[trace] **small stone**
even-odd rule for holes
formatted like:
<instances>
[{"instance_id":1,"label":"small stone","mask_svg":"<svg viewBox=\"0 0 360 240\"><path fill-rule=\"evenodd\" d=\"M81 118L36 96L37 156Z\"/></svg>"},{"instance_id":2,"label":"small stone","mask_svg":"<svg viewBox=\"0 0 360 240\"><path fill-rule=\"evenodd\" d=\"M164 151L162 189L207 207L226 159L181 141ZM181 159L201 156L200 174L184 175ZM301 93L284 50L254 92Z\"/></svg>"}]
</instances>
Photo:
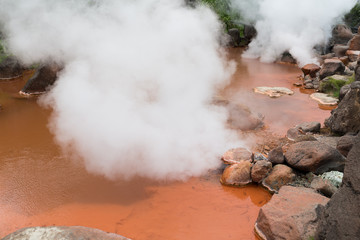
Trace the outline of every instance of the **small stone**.
<instances>
[{"instance_id":1,"label":"small stone","mask_svg":"<svg viewBox=\"0 0 360 240\"><path fill-rule=\"evenodd\" d=\"M302 123L296 126L296 128L298 128L302 130L304 132L311 132L316 133L320 132L321 124L322 123L316 122L305 122L303 123Z\"/></svg>"},{"instance_id":2,"label":"small stone","mask_svg":"<svg viewBox=\"0 0 360 240\"><path fill-rule=\"evenodd\" d=\"M263 186L269 190L271 192L277 192L281 187L290 183L295 179L295 175L292 168L282 164L278 164L273 167L273 168L269 175L262 181Z\"/></svg>"},{"instance_id":3,"label":"small stone","mask_svg":"<svg viewBox=\"0 0 360 240\"><path fill-rule=\"evenodd\" d=\"M286 136L289 140L294 141L295 141L295 138L296 140L299 136L304 135L304 131L303 133L300 129L299 131L299 128L294 127L289 129L288 130Z\"/></svg>"},{"instance_id":4,"label":"small stone","mask_svg":"<svg viewBox=\"0 0 360 240\"><path fill-rule=\"evenodd\" d=\"M253 182L257 182L258 183L262 181L268 174L271 170L272 169L272 165L271 162L264 160L260 161L257 161L254 165L251 170L251 177Z\"/></svg>"},{"instance_id":5,"label":"small stone","mask_svg":"<svg viewBox=\"0 0 360 240\"><path fill-rule=\"evenodd\" d=\"M316 73L320 71L321 67L315 64L307 64L301 68L302 72L303 70L304 76L309 75L312 77L316 77Z\"/></svg>"},{"instance_id":6,"label":"small stone","mask_svg":"<svg viewBox=\"0 0 360 240\"><path fill-rule=\"evenodd\" d=\"M301 82L297 82L292 84L297 87L301 87L302 85L302 83Z\"/></svg>"},{"instance_id":7,"label":"small stone","mask_svg":"<svg viewBox=\"0 0 360 240\"><path fill-rule=\"evenodd\" d=\"M252 164L248 161L241 161L240 163L229 165L224 171L222 176L220 180L221 183L225 185L242 186L246 185L251 182L251 168Z\"/></svg>"},{"instance_id":8,"label":"small stone","mask_svg":"<svg viewBox=\"0 0 360 240\"><path fill-rule=\"evenodd\" d=\"M329 181L320 177L315 177L311 183L311 188L312 188L319 192L323 194L327 197L331 197L337 190L337 188Z\"/></svg>"},{"instance_id":9,"label":"small stone","mask_svg":"<svg viewBox=\"0 0 360 240\"><path fill-rule=\"evenodd\" d=\"M271 150L268 155L268 159L271 163L276 164L280 164L284 163L285 160L283 152L282 147L278 147L276 148Z\"/></svg>"}]
</instances>

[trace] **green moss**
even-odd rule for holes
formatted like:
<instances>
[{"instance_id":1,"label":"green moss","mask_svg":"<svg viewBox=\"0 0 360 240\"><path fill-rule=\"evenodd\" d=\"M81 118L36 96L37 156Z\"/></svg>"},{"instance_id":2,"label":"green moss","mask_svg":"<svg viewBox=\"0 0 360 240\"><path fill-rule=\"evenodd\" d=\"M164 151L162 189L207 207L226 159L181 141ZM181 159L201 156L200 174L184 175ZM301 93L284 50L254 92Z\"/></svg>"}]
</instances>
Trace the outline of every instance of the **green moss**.
<instances>
[{"instance_id":1,"label":"green moss","mask_svg":"<svg viewBox=\"0 0 360 240\"><path fill-rule=\"evenodd\" d=\"M322 82L321 82L319 90L330 95L331 95L336 98L339 98L340 90L343 86L351 83L354 82L355 78L355 76L353 75L346 80L343 80L337 79L330 77L328 78Z\"/></svg>"},{"instance_id":2,"label":"green moss","mask_svg":"<svg viewBox=\"0 0 360 240\"><path fill-rule=\"evenodd\" d=\"M360 24L360 5L358 2L351 10L349 13L345 15L344 20L347 25L353 29L353 31L356 31Z\"/></svg>"}]
</instances>

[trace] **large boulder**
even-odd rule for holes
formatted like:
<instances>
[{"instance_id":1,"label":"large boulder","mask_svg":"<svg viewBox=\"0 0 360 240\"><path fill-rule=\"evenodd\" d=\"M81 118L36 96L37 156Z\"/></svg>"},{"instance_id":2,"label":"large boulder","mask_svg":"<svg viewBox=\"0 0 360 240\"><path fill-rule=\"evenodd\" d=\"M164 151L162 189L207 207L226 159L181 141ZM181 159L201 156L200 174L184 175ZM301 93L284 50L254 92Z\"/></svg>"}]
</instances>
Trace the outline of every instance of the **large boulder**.
<instances>
[{"instance_id":1,"label":"large boulder","mask_svg":"<svg viewBox=\"0 0 360 240\"><path fill-rule=\"evenodd\" d=\"M325 125L330 128L332 132L340 134L344 134L348 132L358 132L360 129L360 81L355 81L350 85L350 89L343 98L336 109L332 110L331 116L325 120Z\"/></svg>"},{"instance_id":2,"label":"large boulder","mask_svg":"<svg viewBox=\"0 0 360 240\"><path fill-rule=\"evenodd\" d=\"M360 168L360 135L358 135L354 144L349 154L346 162L343 181L340 189L336 192L323 210L322 216L317 233L316 238L321 240L330 239L348 240L359 239L360 233L360 174L359 176Z\"/></svg>"},{"instance_id":3,"label":"large boulder","mask_svg":"<svg viewBox=\"0 0 360 240\"><path fill-rule=\"evenodd\" d=\"M333 58L331 59L327 59L325 60L323 65L322 68L319 73L320 75L320 79L324 79L326 77L331 76L337 74L343 74L345 70L345 66L341 60L339 59Z\"/></svg>"},{"instance_id":4,"label":"large boulder","mask_svg":"<svg viewBox=\"0 0 360 240\"><path fill-rule=\"evenodd\" d=\"M225 185L242 186L243 186L251 182L251 168L252 164L248 161L241 161L240 163L229 165L224 171L220 180L221 183Z\"/></svg>"},{"instance_id":5,"label":"large boulder","mask_svg":"<svg viewBox=\"0 0 360 240\"><path fill-rule=\"evenodd\" d=\"M285 154L285 158L289 166L299 170L307 172L311 172L319 174L332 170L343 170L344 166L345 159L336 149L325 144L317 141L303 141L291 145Z\"/></svg>"},{"instance_id":6,"label":"large boulder","mask_svg":"<svg viewBox=\"0 0 360 240\"><path fill-rule=\"evenodd\" d=\"M55 64L49 64L47 65L41 66L35 73L27 82L21 91L22 94L37 94L45 92L50 86L54 84L57 79L58 72L62 69L59 65Z\"/></svg>"},{"instance_id":7,"label":"large boulder","mask_svg":"<svg viewBox=\"0 0 360 240\"><path fill-rule=\"evenodd\" d=\"M331 39L333 44L346 44L353 38L353 34L350 28L343 24L339 24L335 26L332 31L332 39Z\"/></svg>"},{"instance_id":8,"label":"large boulder","mask_svg":"<svg viewBox=\"0 0 360 240\"><path fill-rule=\"evenodd\" d=\"M329 199L317 193L312 189L300 187L285 186L280 189L279 194L275 194L269 202L261 208L255 225L255 230L262 239L273 240L283 239L284 240L308 240L315 235L315 232L318 225L318 219L317 209L319 205L325 205Z\"/></svg>"},{"instance_id":9,"label":"large boulder","mask_svg":"<svg viewBox=\"0 0 360 240\"><path fill-rule=\"evenodd\" d=\"M3 238L2 240L28 240L32 239L37 240L82 240L89 239L116 240L131 240L127 238L117 234L111 233L107 233L101 230L84 227L78 226L67 227L63 226L59 227L51 226L53 227L38 227L24 228L17 231Z\"/></svg>"},{"instance_id":10,"label":"large boulder","mask_svg":"<svg viewBox=\"0 0 360 240\"><path fill-rule=\"evenodd\" d=\"M281 164L278 164L274 166L272 170L266 178L262 181L262 185L266 188L271 192L277 192L283 186L289 184L293 182L296 176L294 173L293 169L285 165Z\"/></svg>"},{"instance_id":11,"label":"large boulder","mask_svg":"<svg viewBox=\"0 0 360 240\"><path fill-rule=\"evenodd\" d=\"M17 59L10 57L8 57L0 63L0 79L9 79L21 76L23 71L24 71L24 67L19 63Z\"/></svg>"}]
</instances>

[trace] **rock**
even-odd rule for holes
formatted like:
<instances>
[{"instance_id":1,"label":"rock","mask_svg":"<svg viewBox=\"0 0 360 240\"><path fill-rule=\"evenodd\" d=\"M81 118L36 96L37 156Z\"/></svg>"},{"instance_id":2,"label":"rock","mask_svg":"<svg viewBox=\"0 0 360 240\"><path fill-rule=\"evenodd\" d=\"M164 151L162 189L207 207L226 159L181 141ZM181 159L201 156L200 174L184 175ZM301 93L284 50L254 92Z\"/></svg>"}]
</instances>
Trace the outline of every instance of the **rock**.
<instances>
[{"instance_id":1,"label":"rock","mask_svg":"<svg viewBox=\"0 0 360 240\"><path fill-rule=\"evenodd\" d=\"M283 152L282 147L278 147L276 148L271 150L268 155L268 159L271 163L276 164L280 164L284 163L285 160Z\"/></svg>"},{"instance_id":2,"label":"rock","mask_svg":"<svg viewBox=\"0 0 360 240\"><path fill-rule=\"evenodd\" d=\"M344 174L342 172L336 171L329 171L331 172L326 172L321 175L321 177L322 179L327 180L333 185L338 188L339 188L342 182L343 176Z\"/></svg>"},{"instance_id":3,"label":"rock","mask_svg":"<svg viewBox=\"0 0 360 240\"><path fill-rule=\"evenodd\" d=\"M80 240L91 239L114 240L131 240L117 234L111 233L107 233L103 231L96 229L78 226L66 227L62 227L64 226L58 227L53 226L51 227L36 227L24 228L17 231L6 236L1 240L28 240L32 239L37 240Z\"/></svg>"},{"instance_id":4,"label":"rock","mask_svg":"<svg viewBox=\"0 0 360 240\"><path fill-rule=\"evenodd\" d=\"M236 129L238 129L244 131L253 130L261 128L264 126L264 121L263 123L264 116L258 113L256 113L252 112L249 108L244 105L240 104L230 103L229 104L225 106L228 111L229 115L228 118L228 122L231 128Z\"/></svg>"},{"instance_id":5,"label":"rock","mask_svg":"<svg viewBox=\"0 0 360 240\"><path fill-rule=\"evenodd\" d=\"M352 70L349 69L351 68L345 67L345 69L344 74L350 77L351 76L354 74L354 71Z\"/></svg>"},{"instance_id":6,"label":"rock","mask_svg":"<svg viewBox=\"0 0 360 240\"><path fill-rule=\"evenodd\" d=\"M360 66L357 62L357 66L356 64L354 71L355 71L355 81L360 81Z\"/></svg>"},{"instance_id":7,"label":"rock","mask_svg":"<svg viewBox=\"0 0 360 240\"><path fill-rule=\"evenodd\" d=\"M305 87L303 88L308 89L314 89L314 84L310 83L305 84Z\"/></svg>"},{"instance_id":8,"label":"rock","mask_svg":"<svg viewBox=\"0 0 360 240\"><path fill-rule=\"evenodd\" d=\"M327 197L331 197L337 190L337 188L329 181L320 177L315 177L312 181L310 187L321 193L325 196Z\"/></svg>"},{"instance_id":9,"label":"rock","mask_svg":"<svg viewBox=\"0 0 360 240\"><path fill-rule=\"evenodd\" d=\"M326 77L331 76L337 74L343 74L345 70L345 66L341 60L337 59L326 59L323 64L322 68L319 73L320 75L320 79L324 79Z\"/></svg>"},{"instance_id":10,"label":"rock","mask_svg":"<svg viewBox=\"0 0 360 240\"><path fill-rule=\"evenodd\" d=\"M325 120L325 125L330 128L332 132L340 134L344 134L348 132L358 132L360 129L360 82L353 82L350 86L350 90L344 97L336 109L332 110L332 114L329 118Z\"/></svg>"},{"instance_id":11,"label":"rock","mask_svg":"<svg viewBox=\"0 0 360 240\"><path fill-rule=\"evenodd\" d=\"M311 172L319 174L332 170L343 170L345 159L336 149L324 144L317 141L303 141L291 145L285 154L285 159L289 166L299 170L307 172Z\"/></svg>"},{"instance_id":12,"label":"rock","mask_svg":"<svg viewBox=\"0 0 360 240\"><path fill-rule=\"evenodd\" d=\"M360 233L360 174L359 176L360 168L360 134L356 138L354 145L350 152L349 152L345 167L343 182L341 186L328 203L323 209L319 226L316 234L315 239L325 240L326 239L335 239L348 240L359 239Z\"/></svg>"},{"instance_id":13,"label":"rock","mask_svg":"<svg viewBox=\"0 0 360 240\"><path fill-rule=\"evenodd\" d=\"M320 132L320 130L321 124L318 122L303 122L305 123L301 123L295 127L303 131L304 132L309 132L316 133Z\"/></svg>"},{"instance_id":14,"label":"rock","mask_svg":"<svg viewBox=\"0 0 360 240\"><path fill-rule=\"evenodd\" d=\"M349 42L349 50L360 50L360 35L358 34L354 36Z\"/></svg>"},{"instance_id":15,"label":"rock","mask_svg":"<svg viewBox=\"0 0 360 240\"><path fill-rule=\"evenodd\" d=\"M317 193L312 189L301 187L284 186L280 189L279 194L275 194L268 203L261 208L255 224L255 230L262 239L273 240L283 239L284 240L299 240L297 239L308 240L315 235L316 229L318 225L318 218L317 209L319 205L325 205L329 199Z\"/></svg>"},{"instance_id":16,"label":"rock","mask_svg":"<svg viewBox=\"0 0 360 240\"><path fill-rule=\"evenodd\" d=\"M292 168L282 164L278 164L273 167L273 168L269 175L264 179L262 183L264 187L268 189L271 192L277 192L281 187L290 183L295 179L295 175Z\"/></svg>"},{"instance_id":17,"label":"rock","mask_svg":"<svg viewBox=\"0 0 360 240\"><path fill-rule=\"evenodd\" d=\"M353 34L350 28L343 24L339 24L335 26L332 31L332 37L331 42L332 40L333 44L345 44L345 45L353 38Z\"/></svg>"},{"instance_id":18,"label":"rock","mask_svg":"<svg viewBox=\"0 0 360 240\"><path fill-rule=\"evenodd\" d=\"M48 64L50 65L45 65L39 68L36 72L27 82L23 88L20 93L25 95L32 94L37 94L45 92L50 86L54 84L57 78L57 74L61 69L61 67L55 64Z\"/></svg>"},{"instance_id":19,"label":"rock","mask_svg":"<svg viewBox=\"0 0 360 240\"><path fill-rule=\"evenodd\" d=\"M23 73L24 69L21 65L15 58L11 57L8 57L0 63L0 79L10 79L22 76L22 71Z\"/></svg>"},{"instance_id":20,"label":"rock","mask_svg":"<svg viewBox=\"0 0 360 240\"><path fill-rule=\"evenodd\" d=\"M230 40L229 45L233 47L237 47L239 46L241 41L239 29L235 28L231 28L233 29L229 29L228 31L229 37L230 35Z\"/></svg>"},{"instance_id":21,"label":"rock","mask_svg":"<svg viewBox=\"0 0 360 240\"><path fill-rule=\"evenodd\" d=\"M349 47L347 45L343 45L337 44L333 47L333 52L334 52L336 57L342 57L346 55L346 51L348 51Z\"/></svg>"},{"instance_id":22,"label":"rock","mask_svg":"<svg viewBox=\"0 0 360 240\"><path fill-rule=\"evenodd\" d=\"M347 84L345 85L340 88L339 97L339 101L341 101L350 90L350 84Z\"/></svg>"},{"instance_id":23,"label":"rock","mask_svg":"<svg viewBox=\"0 0 360 240\"><path fill-rule=\"evenodd\" d=\"M353 146L354 142L356 137L352 135L345 135L340 138L337 144L336 148L340 153L346 157Z\"/></svg>"},{"instance_id":24,"label":"rock","mask_svg":"<svg viewBox=\"0 0 360 240\"><path fill-rule=\"evenodd\" d=\"M244 37L245 39L248 43L251 42L252 39L256 37L257 33L257 32L254 26L248 25L244 25Z\"/></svg>"},{"instance_id":25,"label":"rock","mask_svg":"<svg viewBox=\"0 0 360 240\"><path fill-rule=\"evenodd\" d=\"M253 182L257 182L258 183L262 181L268 174L271 171L272 167L272 163L268 161L264 160L260 161L257 161L254 165L251 170L251 177Z\"/></svg>"},{"instance_id":26,"label":"rock","mask_svg":"<svg viewBox=\"0 0 360 240\"><path fill-rule=\"evenodd\" d=\"M254 90L254 92L267 95L273 98L282 97L280 96L287 95L293 95L294 93L294 92L287 88L283 87L256 87Z\"/></svg>"},{"instance_id":27,"label":"rock","mask_svg":"<svg viewBox=\"0 0 360 240\"><path fill-rule=\"evenodd\" d=\"M225 185L242 186L243 186L251 182L251 168L252 164L248 161L242 161L236 164L233 164L227 167L224 171L220 180L221 183Z\"/></svg>"},{"instance_id":28,"label":"rock","mask_svg":"<svg viewBox=\"0 0 360 240\"><path fill-rule=\"evenodd\" d=\"M329 94L321 93L314 93L310 95L310 99L311 98L315 100L319 103L323 105L325 105L332 106L337 105L338 101L339 100L335 98L328 95Z\"/></svg>"},{"instance_id":29,"label":"rock","mask_svg":"<svg viewBox=\"0 0 360 240\"><path fill-rule=\"evenodd\" d=\"M309 75L311 76L309 77L316 77L316 74L320 71L321 67L315 64L308 64L304 66L301 69L304 75L304 76Z\"/></svg>"},{"instance_id":30,"label":"rock","mask_svg":"<svg viewBox=\"0 0 360 240\"><path fill-rule=\"evenodd\" d=\"M289 129L288 130L286 136L289 140L294 141L301 136L304 135L304 131L303 133L300 129L299 131L299 128L294 127Z\"/></svg>"},{"instance_id":31,"label":"rock","mask_svg":"<svg viewBox=\"0 0 360 240\"><path fill-rule=\"evenodd\" d=\"M351 62L346 66L351 70L355 70L356 66L357 66L357 62Z\"/></svg>"},{"instance_id":32,"label":"rock","mask_svg":"<svg viewBox=\"0 0 360 240\"><path fill-rule=\"evenodd\" d=\"M239 163L242 161L247 161L252 162L254 158L254 156L251 152L244 148L234 148L236 149L231 149L226 152L222 157L222 160L227 164L234 164Z\"/></svg>"},{"instance_id":33,"label":"rock","mask_svg":"<svg viewBox=\"0 0 360 240\"><path fill-rule=\"evenodd\" d=\"M347 49L346 54L348 57L350 62L354 62L357 61L358 58L360 54L360 51L348 50Z\"/></svg>"},{"instance_id":34,"label":"rock","mask_svg":"<svg viewBox=\"0 0 360 240\"><path fill-rule=\"evenodd\" d=\"M318 135L320 136L316 136L316 140L321 143L325 144L331 147L336 149L337 144L340 138L341 137L335 136L330 136Z\"/></svg>"},{"instance_id":35,"label":"rock","mask_svg":"<svg viewBox=\"0 0 360 240\"><path fill-rule=\"evenodd\" d=\"M349 63L350 62L348 57L346 56L342 56L344 57L339 57L339 58L343 63L346 67Z\"/></svg>"},{"instance_id":36,"label":"rock","mask_svg":"<svg viewBox=\"0 0 360 240\"><path fill-rule=\"evenodd\" d=\"M297 63L296 59L288 52L284 52L281 57L280 62L286 63L295 64Z\"/></svg>"}]
</instances>

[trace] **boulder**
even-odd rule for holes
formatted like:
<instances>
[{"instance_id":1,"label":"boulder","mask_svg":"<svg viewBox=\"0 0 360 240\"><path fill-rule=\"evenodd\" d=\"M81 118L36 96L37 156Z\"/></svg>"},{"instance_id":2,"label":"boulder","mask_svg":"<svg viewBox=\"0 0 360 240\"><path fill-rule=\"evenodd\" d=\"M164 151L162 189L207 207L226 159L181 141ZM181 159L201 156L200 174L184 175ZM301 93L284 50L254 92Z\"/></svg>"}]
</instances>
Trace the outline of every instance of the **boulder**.
<instances>
[{"instance_id":1,"label":"boulder","mask_svg":"<svg viewBox=\"0 0 360 240\"><path fill-rule=\"evenodd\" d=\"M345 66L341 60L336 58L332 58L334 59L327 59L325 60L323 65L322 68L319 73L320 75L320 79L324 79L326 77L331 76L337 74L343 74L345 70Z\"/></svg>"},{"instance_id":2,"label":"boulder","mask_svg":"<svg viewBox=\"0 0 360 240\"><path fill-rule=\"evenodd\" d=\"M25 95L32 94L37 94L45 92L50 86L54 84L57 78L58 73L61 69L60 65L54 64L49 64L47 65L41 66L35 73L27 82L23 88L20 93Z\"/></svg>"},{"instance_id":3,"label":"boulder","mask_svg":"<svg viewBox=\"0 0 360 240\"><path fill-rule=\"evenodd\" d=\"M360 54L360 51L351 50L347 50L346 53L346 54L348 57L350 62L354 62L357 61L358 58Z\"/></svg>"},{"instance_id":4,"label":"boulder","mask_svg":"<svg viewBox=\"0 0 360 240\"><path fill-rule=\"evenodd\" d=\"M251 183L251 168L252 164L248 161L242 161L236 164L233 164L227 167L224 171L220 180L221 183L225 185L242 186L247 185L245 184Z\"/></svg>"},{"instance_id":5,"label":"boulder","mask_svg":"<svg viewBox=\"0 0 360 240\"><path fill-rule=\"evenodd\" d=\"M18 60L12 57L8 57L0 63L0 79L10 79L15 78L21 76L24 70L24 68L18 61Z\"/></svg>"},{"instance_id":6,"label":"boulder","mask_svg":"<svg viewBox=\"0 0 360 240\"><path fill-rule=\"evenodd\" d=\"M360 82L355 80L350 86L350 90L344 97L336 109L332 110L331 115L328 119L325 120L325 125L330 128L332 132L340 134L344 134L348 132L358 132L360 129Z\"/></svg>"},{"instance_id":7,"label":"boulder","mask_svg":"<svg viewBox=\"0 0 360 240\"><path fill-rule=\"evenodd\" d=\"M325 240L326 239L333 239L348 240L359 239L360 233L360 174L359 176L360 168L360 135L358 135L350 152L349 152L345 167L343 182L341 186L328 203L322 210L320 223L316 234L315 239Z\"/></svg>"},{"instance_id":8,"label":"boulder","mask_svg":"<svg viewBox=\"0 0 360 240\"><path fill-rule=\"evenodd\" d=\"M347 45L343 45L337 44L333 47L333 51L335 54L335 56L340 58L341 57L345 56L347 51L348 51L349 47Z\"/></svg>"},{"instance_id":9,"label":"boulder","mask_svg":"<svg viewBox=\"0 0 360 240\"><path fill-rule=\"evenodd\" d=\"M274 166L272 170L267 177L263 180L262 185L266 188L271 192L276 192L283 186L289 184L294 181L295 177L295 175L293 169L285 165L282 164L278 164Z\"/></svg>"},{"instance_id":10,"label":"boulder","mask_svg":"<svg viewBox=\"0 0 360 240\"><path fill-rule=\"evenodd\" d=\"M247 161L252 162L254 158L254 157L253 153L244 148L234 148L236 149L231 149L226 152L222 157L222 161L223 160L225 164L234 164L239 163L242 161Z\"/></svg>"},{"instance_id":11,"label":"boulder","mask_svg":"<svg viewBox=\"0 0 360 240\"><path fill-rule=\"evenodd\" d=\"M304 66L301 69L304 75L304 76L309 75L311 76L309 77L316 77L316 74L320 71L321 67L315 64L308 64Z\"/></svg>"},{"instance_id":12,"label":"boulder","mask_svg":"<svg viewBox=\"0 0 360 240\"><path fill-rule=\"evenodd\" d=\"M237 28L231 28L233 29L229 29L228 31L229 37L230 35L230 40L229 45L233 47L237 47L239 46L241 41L239 29Z\"/></svg>"},{"instance_id":13,"label":"boulder","mask_svg":"<svg viewBox=\"0 0 360 240\"><path fill-rule=\"evenodd\" d=\"M336 148L340 153L346 157L353 146L354 142L356 138L355 136L351 135L345 135L340 138L337 144Z\"/></svg>"},{"instance_id":14,"label":"boulder","mask_svg":"<svg viewBox=\"0 0 360 240\"><path fill-rule=\"evenodd\" d=\"M360 50L360 35L358 34L357 34L349 41L348 45L349 43L349 50L358 50L356 51Z\"/></svg>"},{"instance_id":15,"label":"boulder","mask_svg":"<svg viewBox=\"0 0 360 240\"><path fill-rule=\"evenodd\" d=\"M332 31L332 38L331 40L333 44L345 44L345 45L353 38L353 34L350 28L343 24L339 24L335 26Z\"/></svg>"},{"instance_id":16,"label":"boulder","mask_svg":"<svg viewBox=\"0 0 360 240\"><path fill-rule=\"evenodd\" d=\"M257 32L254 26L248 25L244 25L244 37L245 39L248 43L251 42L252 39L256 37L257 33Z\"/></svg>"},{"instance_id":17,"label":"boulder","mask_svg":"<svg viewBox=\"0 0 360 240\"><path fill-rule=\"evenodd\" d=\"M282 97L280 96L287 95L293 95L294 93L293 91L287 88L283 87L256 87L255 89L254 87L254 92L257 93L264 94L269 96L273 98Z\"/></svg>"},{"instance_id":18,"label":"boulder","mask_svg":"<svg viewBox=\"0 0 360 240\"><path fill-rule=\"evenodd\" d=\"M273 240L283 239L284 240L299 240L297 239L307 240L311 239L315 234L319 221L317 210L319 205L325 205L329 199L317 193L312 189L301 187L284 186L280 189L279 194L275 194L268 203L261 208L255 224L255 230L262 239Z\"/></svg>"},{"instance_id":19,"label":"boulder","mask_svg":"<svg viewBox=\"0 0 360 240\"><path fill-rule=\"evenodd\" d=\"M78 226L67 227L63 226L59 227L51 226L53 227L36 227L24 228L17 231L6 236L1 240L27 240L31 239L42 240L80 240L91 239L114 240L131 240L115 233L109 233L96 229Z\"/></svg>"},{"instance_id":20,"label":"boulder","mask_svg":"<svg viewBox=\"0 0 360 240\"><path fill-rule=\"evenodd\" d=\"M343 170L344 166L345 159L336 149L329 146L323 143L316 141L303 141L291 145L285 154L285 158L288 165L292 167L301 171L310 172L314 173L319 174L332 170Z\"/></svg>"},{"instance_id":21,"label":"boulder","mask_svg":"<svg viewBox=\"0 0 360 240\"><path fill-rule=\"evenodd\" d=\"M331 197L337 190L337 188L329 181L320 177L315 177L312 181L310 185L313 189L321 193L325 196L327 197Z\"/></svg>"},{"instance_id":22,"label":"boulder","mask_svg":"<svg viewBox=\"0 0 360 240\"><path fill-rule=\"evenodd\" d=\"M345 85L340 88L339 95L339 101L341 101L350 90L351 88L350 89L350 84L347 84Z\"/></svg>"},{"instance_id":23,"label":"boulder","mask_svg":"<svg viewBox=\"0 0 360 240\"><path fill-rule=\"evenodd\" d=\"M251 170L251 175L252 181L258 183L262 181L268 174L271 171L272 167L272 163L268 161L264 160L260 161L257 161L254 165Z\"/></svg>"},{"instance_id":24,"label":"boulder","mask_svg":"<svg viewBox=\"0 0 360 240\"><path fill-rule=\"evenodd\" d=\"M328 95L329 94L321 93L314 93L310 95L310 98L316 101L320 104L322 105L333 106L337 105L338 101L339 100L335 98Z\"/></svg>"},{"instance_id":25,"label":"boulder","mask_svg":"<svg viewBox=\"0 0 360 240\"><path fill-rule=\"evenodd\" d=\"M285 160L283 152L282 147L278 147L273 149L269 152L268 156L268 160L273 164L280 164L284 163Z\"/></svg>"},{"instance_id":26,"label":"boulder","mask_svg":"<svg viewBox=\"0 0 360 240\"><path fill-rule=\"evenodd\" d=\"M288 52L284 52L281 57L280 60L280 62L294 64L298 63L297 62L297 60Z\"/></svg>"}]
</instances>

